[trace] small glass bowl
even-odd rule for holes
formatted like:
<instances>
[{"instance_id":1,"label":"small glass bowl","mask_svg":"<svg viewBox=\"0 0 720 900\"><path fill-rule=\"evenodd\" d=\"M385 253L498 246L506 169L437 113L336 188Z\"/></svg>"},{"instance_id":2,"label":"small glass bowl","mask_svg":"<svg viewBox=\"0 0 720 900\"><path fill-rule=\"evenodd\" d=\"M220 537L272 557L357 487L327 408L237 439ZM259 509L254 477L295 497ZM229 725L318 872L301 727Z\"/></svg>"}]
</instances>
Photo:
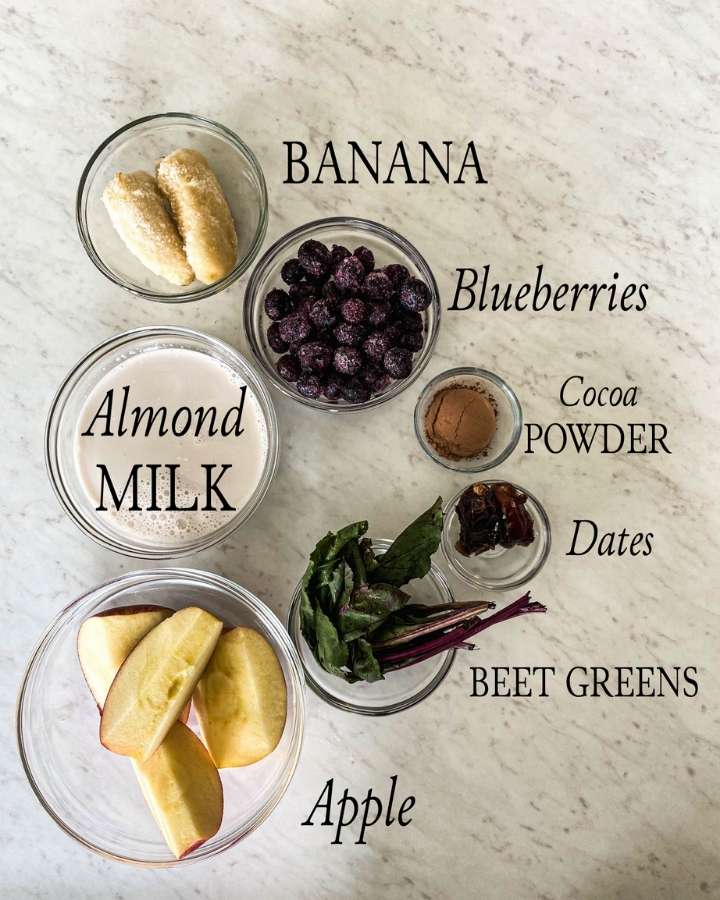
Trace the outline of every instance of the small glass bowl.
<instances>
[{"instance_id":1,"label":"small glass bowl","mask_svg":"<svg viewBox=\"0 0 720 900\"><path fill-rule=\"evenodd\" d=\"M258 160L248 146L234 133L222 125L199 116L183 113L164 113L140 118L122 127L107 138L92 155L84 170L79 183L76 202L76 221L81 241L92 262L111 281L132 293L150 300L165 302L186 302L211 296L227 288L248 269L261 247L267 227L268 201L264 176ZM104 188L117 172L154 171L159 159L178 148L190 148L200 152L205 156L221 184L235 221L238 240L238 258L232 271L215 283L206 286L197 281L188 286L176 286L151 272L131 253L115 230L102 200Z\"/></svg>"},{"instance_id":2,"label":"small glass bowl","mask_svg":"<svg viewBox=\"0 0 720 900\"><path fill-rule=\"evenodd\" d=\"M315 659L301 632L300 619L300 585L298 585L293 596L288 617L288 631L301 660L307 683L318 696L331 705L348 712L371 716L384 716L408 709L427 697L439 686L451 668L456 653L453 649L416 665L388 673L384 679L375 683L359 682L350 684L322 669ZM438 567L433 562L430 571L423 579L413 581L409 589L414 602L438 605L453 602L452 592L446 579ZM386 551L393 541L375 538L371 543L375 552Z\"/></svg>"},{"instance_id":3,"label":"small glass bowl","mask_svg":"<svg viewBox=\"0 0 720 900\"><path fill-rule=\"evenodd\" d=\"M124 555L148 559L168 559L197 552L223 540L252 514L265 496L277 468L279 448L278 425L271 397L252 365L234 348L212 337L190 329L160 326L140 328L122 333L99 344L83 357L64 379L53 400L48 416L45 433L45 456L47 472L56 495L66 512L80 529L101 545ZM161 348L183 348L201 352L221 361L241 377L254 393L263 416L267 437L267 454L260 481L246 505L237 511L236 515L215 531L180 542L150 542L140 536L134 539L114 526L110 518L98 514L84 488L74 455L75 431L85 401L102 377L121 362L132 356Z\"/></svg>"},{"instance_id":4,"label":"small glass bowl","mask_svg":"<svg viewBox=\"0 0 720 900\"><path fill-rule=\"evenodd\" d=\"M505 590L523 585L538 573L547 559L551 545L551 528L546 512L536 497L524 488L513 484L516 490L526 495L528 499L525 507L533 522L535 539L529 546L517 546L507 549L502 547L469 557L463 556L456 548L460 530L456 506L467 486L457 493L445 506L441 547L452 572L469 585L491 590ZM482 481L487 485L505 483L499 479Z\"/></svg>"},{"instance_id":5,"label":"small glass bowl","mask_svg":"<svg viewBox=\"0 0 720 900\"><path fill-rule=\"evenodd\" d=\"M273 244L263 255L255 267L248 283L245 296L244 317L245 328L252 350L272 384L286 396L311 408L336 412L353 411L373 408L397 396L415 381L425 367L433 351L438 335L441 312L438 288L430 267L419 251L402 236L390 229L373 221L350 217L335 217L311 222L293 230ZM285 286L280 277L281 268L286 260L297 255L300 244L312 238L330 245L337 243L353 249L363 244L373 252L378 268L394 262L405 265L413 276L420 278L428 286L431 296L430 306L422 313L425 327L425 345L414 357L412 372L407 378L392 382L385 390L364 403L333 402L323 399L316 400L302 397L293 386L279 376L276 369L278 355L269 346L266 335L267 329L271 322L264 310L264 298L270 289Z\"/></svg>"},{"instance_id":6,"label":"small glass bowl","mask_svg":"<svg viewBox=\"0 0 720 900\"><path fill-rule=\"evenodd\" d=\"M514 451L522 432L523 419L521 406L515 393L500 376L477 367L459 367L440 373L427 384L419 396L414 415L415 433L422 448L431 459L446 468L456 471L476 473L488 470L502 463ZM440 455L429 442L425 427L425 415L435 395L452 384L473 386L489 398L496 411L496 430L488 447L478 456L466 459L453 460Z\"/></svg>"},{"instance_id":7,"label":"small glass bowl","mask_svg":"<svg viewBox=\"0 0 720 900\"><path fill-rule=\"evenodd\" d=\"M17 706L17 737L21 759L28 781L44 809L66 833L91 850L107 858L146 867L182 866L223 853L260 826L280 801L293 776L301 750L305 717L304 678L298 655L280 621L255 595L222 577L199 571L172 568L128 573L94 589L67 606L49 625L31 657L22 681ZM256 629L270 642L282 666L287 688L287 719L281 742L269 757L249 767L221 770L224 793L224 815L219 833L180 861L170 853L142 795L129 760L103 749L98 740L99 715L79 665L76 647L78 628L87 617L109 609L138 604L153 604L178 609L195 603L233 626L242 625ZM187 724L197 731L194 711Z\"/></svg>"}]
</instances>

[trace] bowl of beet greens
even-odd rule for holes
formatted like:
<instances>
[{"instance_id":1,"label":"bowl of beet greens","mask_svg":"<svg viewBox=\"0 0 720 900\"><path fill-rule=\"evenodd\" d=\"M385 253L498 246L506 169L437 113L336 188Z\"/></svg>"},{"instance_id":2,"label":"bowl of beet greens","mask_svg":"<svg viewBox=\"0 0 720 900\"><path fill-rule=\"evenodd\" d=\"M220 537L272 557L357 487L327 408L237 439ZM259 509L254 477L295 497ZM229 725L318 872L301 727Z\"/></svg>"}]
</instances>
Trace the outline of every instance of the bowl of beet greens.
<instances>
[{"instance_id":1,"label":"bowl of beet greens","mask_svg":"<svg viewBox=\"0 0 720 900\"><path fill-rule=\"evenodd\" d=\"M443 524L443 504L440 498L401 532L394 541L367 537L368 521L359 521L321 537L311 554L305 572L293 595L287 628L299 653L309 687L328 703L350 712L367 715L386 715L408 709L432 693L446 676L458 651L474 651L476 637L490 626L530 613L547 611L543 605L531 600L529 592L498 611L493 602L481 599L455 603L447 580L431 558L439 546Z\"/></svg>"}]
</instances>

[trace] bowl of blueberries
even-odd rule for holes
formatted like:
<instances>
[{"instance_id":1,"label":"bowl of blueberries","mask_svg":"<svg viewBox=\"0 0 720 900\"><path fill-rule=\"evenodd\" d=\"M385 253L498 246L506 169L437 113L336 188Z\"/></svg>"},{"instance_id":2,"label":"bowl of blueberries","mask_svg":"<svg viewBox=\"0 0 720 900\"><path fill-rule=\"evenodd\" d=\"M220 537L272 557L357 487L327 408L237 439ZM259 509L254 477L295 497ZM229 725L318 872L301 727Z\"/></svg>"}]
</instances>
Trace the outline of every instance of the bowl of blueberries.
<instances>
[{"instance_id":1,"label":"bowl of blueberries","mask_svg":"<svg viewBox=\"0 0 720 900\"><path fill-rule=\"evenodd\" d=\"M257 264L247 286L244 309L245 329L253 352L273 385L286 395L312 408L336 411L372 408L398 395L418 377L431 355L438 333L441 310L437 286L432 271L419 251L402 236L381 224L359 218L335 217L311 222L291 231L270 247Z\"/></svg>"}]
</instances>

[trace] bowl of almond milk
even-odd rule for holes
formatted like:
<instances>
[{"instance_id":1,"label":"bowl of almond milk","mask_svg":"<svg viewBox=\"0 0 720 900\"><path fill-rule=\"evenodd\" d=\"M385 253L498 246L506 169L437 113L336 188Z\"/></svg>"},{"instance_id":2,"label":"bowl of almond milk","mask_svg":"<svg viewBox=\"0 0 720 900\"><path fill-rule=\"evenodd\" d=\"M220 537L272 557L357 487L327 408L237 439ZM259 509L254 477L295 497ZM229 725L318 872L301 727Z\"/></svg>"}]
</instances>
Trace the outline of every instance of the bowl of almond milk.
<instances>
[{"instance_id":1,"label":"bowl of almond milk","mask_svg":"<svg viewBox=\"0 0 720 900\"><path fill-rule=\"evenodd\" d=\"M150 559L173 558L197 552L223 540L252 514L266 494L278 463L278 432L276 416L270 395L251 364L231 346L200 332L176 327L149 327L127 331L100 344L83 357L62 382L49 411L45 435L46 463L52 486L65 511L83 531L103 546L127 555Z\"/></svg>"}]
</instances>

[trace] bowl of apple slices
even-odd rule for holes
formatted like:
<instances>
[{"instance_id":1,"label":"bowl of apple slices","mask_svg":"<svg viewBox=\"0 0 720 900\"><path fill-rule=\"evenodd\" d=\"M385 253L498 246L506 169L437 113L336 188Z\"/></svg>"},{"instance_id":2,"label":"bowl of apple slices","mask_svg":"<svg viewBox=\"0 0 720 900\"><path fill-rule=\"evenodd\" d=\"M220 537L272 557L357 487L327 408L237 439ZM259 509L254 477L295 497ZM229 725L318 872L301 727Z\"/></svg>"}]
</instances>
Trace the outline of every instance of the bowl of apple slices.
<instances>
[{"instance_id":1,"label":"bowl of apple slices","mask_svg":"<svg viewBox=\"0 0 720 900\"><path fill-rule=\"evenodd\" d=\"M303 671L296 652L281 622L255 595L220 576L188 569L159 569L126 574L98 587L67 606L49 626L31 656L21 685L17 709L17 733L21 759L31 787L47 812L64 831L90 849L106 857L142 866L168 867L214 856L237 843L257 828L279 803L296 769L302 742L305 712Z\"/></svg>"}]
</instances>

